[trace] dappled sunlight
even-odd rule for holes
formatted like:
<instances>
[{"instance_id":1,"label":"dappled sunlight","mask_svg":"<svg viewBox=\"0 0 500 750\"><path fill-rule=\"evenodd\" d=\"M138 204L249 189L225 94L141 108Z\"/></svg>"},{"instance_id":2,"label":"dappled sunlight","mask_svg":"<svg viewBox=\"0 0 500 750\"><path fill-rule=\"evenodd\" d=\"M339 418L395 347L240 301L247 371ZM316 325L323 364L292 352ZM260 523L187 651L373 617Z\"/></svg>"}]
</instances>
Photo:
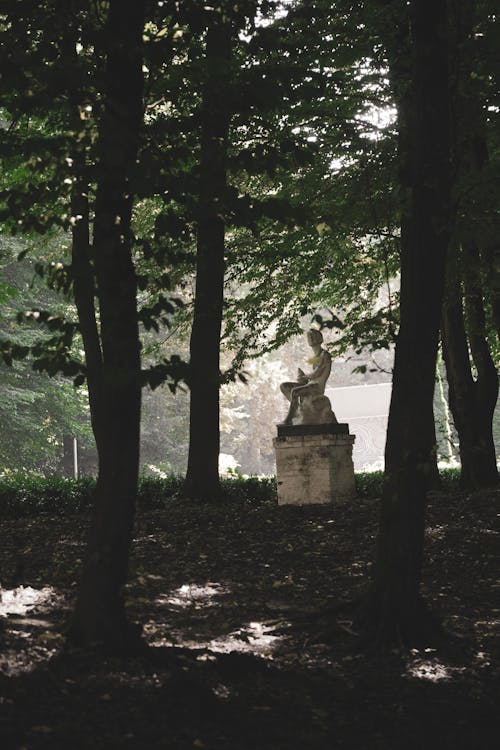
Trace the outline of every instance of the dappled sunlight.
<instances>
[{"instance_id":1,"label":"dappled sunlight","mask_svg":"<svg viewBox=\"0 0 500 750\"><path fill-rule=\"evenodd\" d=\"M0 674L5 676L12 677L33 672L37 667L51 659L60 649L62 641L62 637L55 637L50 647L43 645L29 646L33 634L20 631L12 631L13 634L26 639L26 649L20 648L6 650L0 656Z\"/></svg>"},{"instance_id":2,"label":"dappled sunlight","mask_svg":"<svg viewBox=\"0 0 500 750\"><path fill-rule=\"evenodd\" d=\"M228 699L231 695L231 689L226 685L222 683L218 683L212 690L215 696L219 699L224 700Z\"/></svg>"},{"instance_id":3,"label":"dappled sunlight","mask_svg":"<svg viewBox=\"0 0 500 750\"><path fill-rule=\"evenodd\" d=\"M500 629L500 619L486 619L484 620L478 620L474 623L475 628L479 628L485 630L486 632Z\"/></svg>"},{"instance_id":4,"label":"dappled sunlight","mask_svg":"<svg viewBox=\"0 0 500 750\"><path fill-rule=\"evenodd\" d=\"M273 659L272 653L282 639L278 636L272 635L273 626L264 622L252 621L229 633L209 640L205 639L196 640L188 636L184 637L179 630L171 631L164 637L151 639L150 645L154 647L165 647L176 646L189 649L204 649L211 652L228 654L233 652L253 654L264 658ZM156 626L146 625L145 632L156 635L158 631Z\"/></svg>"},{"instance_id":5,"label":"dappled sunlight","mask_svg":"<svg viewBox=\"0 0 500 750\"><path fill-rule=\"evenodd\" d=\"M57 593L55 589L49 586L39 589L35 589L30 586L20 586L14 589L0 589L0 617L5 617L9 615L24 615L34 610L35 608L41 611L46 611L62 601L63 597Z\"/></svg>"},{"instance_id":6,"label":"dappled sunlight","mask_svg":"<svg viewBox=\"0 0 500 750\"><path fill-rule=\"evenodd\" d=\"M446 533L447 527L444 525L437 525L432 527L428 527L425 531L426 537L431 539L440 541L444 539Z\"/></svg>"},{"instance_id":7,"label":"dappled sunlight","mask_svg":"<svg viewBox=\"0 0 500 750\"><path fill-rule=\"evenodd\" d=\"M491 665L491 657L489 653L484 651L480 651L475 654L474 659L479 667L487 667Z\"/></svg>"},{"instance_id":8,"label":"dappled sunlight","mask_svg":"<svg viewBox=\"0 0 500 750\"><path fill-rule=\"evenodd\" d=\"M209 643L208 648L213 651L221 653L240 652L251 653L268 658L272 658L272 652L276 647L281 638L271 634L273 627L262 622L253 621L242 627L224 636L214 639Z\"/></svg>"},{"instance_id":9,"label":"dappled sunlight","mask_svg":"<svg viewBox=\"0 0 500 750\"><path fill-rule=\"evenodd\" d=\"M458 667L445 664L431 657L424 657L415 658L409 663L404 676L424 680L435 683L449 681L464 671L466 667ZM432 649L426 649L426 651L432 651Z\"/></svg>"},{"instance_id":10,"label":"dappled sunlight","mask_svg":"<svg viewBox=\"0 0 500 750\"><path fill-rule=\"evenodd\" d=\"M495 536L500 535L500 531L494 530L496 529L486 528L481 528L478 530L480 534L493 535Z\"/></svg>"},{"instance_id":11,"label":"dappled sunlight","mask_svg":"<svg viewBox=\"0 0 500 750\"><path fill-rule=\"evenodd\" d=\"M174 645L192 649L205 649L218 653L244 652L269 657L280 638L270 634L272 628L263 622L252 621L226 634L212 638L207 637L207 632L200 624L201 630L198 639L196 635L197 623L190 624L186 629L177 627L163 630L163 637L158 638L158 625L152 623L145 626L145 631L151 638L151 646L170 646ZM230 593L230 589L219 583L210 581L204 584L185 584L174 590L156 598L154 602L157 606L164 606L180 609L201 610L208 607L213 607L219 604L218 598L222 595ZM217 626L214 621L214 628L210 634L217 632Z\"/></svg>"},{"instance_id":12,"label":"dappled sunlight","mask_svg":"<svg viewBox=\"0 0 500 750\"><path fill-rule=\"evenodd\" d=\"M228 589L217 583L208 582L204 585L194 584L185 584L171 592L157 597L154 603L158 605L164 605L166 604L181 608L193 607L197 609L202 607L213 606L216 604L215 597L228 593Z\"/></svg>"},{"instance_id":13,"label":"dappled sunlight","mask_svg":"<svg viewBox=\"0 0 500 750\"><path fill-rule=\"evenodd\" d=\"M41 663L48 661L58 650L62 642L62 635L54 631L50 622L37 616L48 612L52 609L63 604L65 598L52 587L46 586L41 589L36 589L30 586L20 586L14 589L0 589L0 615L9 635L9 640L13 643L13 647L4 650L0 657L0 673L9 676L14 676L32 671ZM33 616L26 617L27 613Z\"/></svg>"},{"instance_id":14,"label":"dappled sunlight","mask_svg":"<svg viewBox=\"0 0 500 750\"><path fill-rule=\"evenodd\" d=\"M445 665L435 662L421 662L412 665L408 668L407 672L409 676L434 682L437 682L450 679L452 675L450 669Z\"/></svg>"}]
</instances>

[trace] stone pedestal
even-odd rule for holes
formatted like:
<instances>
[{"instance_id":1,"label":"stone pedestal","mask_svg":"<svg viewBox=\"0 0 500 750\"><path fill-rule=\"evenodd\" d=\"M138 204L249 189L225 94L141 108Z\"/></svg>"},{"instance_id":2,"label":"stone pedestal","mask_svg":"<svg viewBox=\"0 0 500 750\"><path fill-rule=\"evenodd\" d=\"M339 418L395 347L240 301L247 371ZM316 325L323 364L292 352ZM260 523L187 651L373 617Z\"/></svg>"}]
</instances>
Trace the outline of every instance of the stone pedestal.
<instances>
[{"instance_id":1,"label":"stone pedestal","mask_svg":"<svg viewBox=\"0 0 500 750\"><path fill-rule=\"evenodd\" d=\"M300 505L338 503L349 501L355 496L355 483L352 453L355 436L349 434L348 424L325 424L323 425L278 425L278 436L273 442L275 448L277 473L278 504Z\"/></svg>"}]
</instances>

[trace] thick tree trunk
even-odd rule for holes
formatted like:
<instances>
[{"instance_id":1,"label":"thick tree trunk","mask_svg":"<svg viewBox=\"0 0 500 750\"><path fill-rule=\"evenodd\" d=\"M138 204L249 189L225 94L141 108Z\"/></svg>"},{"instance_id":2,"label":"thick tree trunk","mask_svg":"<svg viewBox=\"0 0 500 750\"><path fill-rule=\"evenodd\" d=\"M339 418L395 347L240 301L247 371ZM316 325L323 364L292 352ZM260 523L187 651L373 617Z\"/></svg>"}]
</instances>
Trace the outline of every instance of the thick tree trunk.
<instances>
[{"instance_id":1,"label":"thick tree trunk","mask_svg":"<svg viewBox=\"0 0 500 750\"><path fill-rule=\"evenodd\" d=\"M408 12L399 0L377 0L381 13L378 21L379 33L384 39L388 58L390 83L397 110L398 134L398 178L403 204L407 201L411 194L413 177L412 167L414 152L414 144L412 138L414 118L413 108L418 105L411 87L412 67L411 48L412 44ZM429 440L435 447L428 457L429 464L425 474L428 480L428 489L438 489L440 485L440 477L437 462L437 444L434 414L432 410L427 413ZM403 205L400 238L401 256L406 257L409 251L408 244L411 240L411 218Z\"/></svg>"},{"instance_id":2,"label":"thick tree trunk","mask_svg":"<svg viewBox=\"0 0 500 750\"><path fill-rule=\"evenodd\" d=\"M423 548L426 494L434 449L431 429L436 361L443 290L446 252L450 230L449 203L450 186L449 163L449 104L446 31L447 17L446 0L414 0L410 3L413 61L411 120L410 124L411 190L408 196L408 216L401 229L408 235L402 243L401 298L401 323L396 348L394 373L385 456L385 475L374 577L371 592L359 621L367 636L381 642L415 642L428 637L428 619L419 593Z\"/></svg>"},{"instance_id":3,"label":"thick tree trunk","mask_svg":"<svg viewBox=\"0 0 500 750\"><path fill-rule=\"evenodd\" d=\"M122 594L127 575L129 549L133 525L138 475L140 407L140 349L136 303L136 279L131 253L131 221L132 199L130 177L134 168L142 119L142 33L144 21L144 2L127 3L111 0L107 33L109 48L106 73L106 95L103 117L100 127L100 145L94 227L94 255L99 305L102 357L96 407L99 465L95 510L90 530L88 547L70 634L70 641L87 646L94 644L110 649L123 649L129 645L132 630L127 624ZM90 339L95 347L94 333Z\"/></svg>"},{"instance_id":4,"label":"thick tree trunk","mask_svg":"<svg viewBox=\"0 0 500 750\"><path fill-rule=\"evenodd\" d=\"M188 463L184 492L186 496L202 499L216 499L220 493L218 465L220 444L219 409L220 375L220 343L223 307L224 271L224 233L223 202L226 185L226 159L229 122L228 95L229 67L231 56L231 29L229 24L214 21L207 31L206 48L206 75L201 112L200 192L199 199L197 245L196 293L190 345L190 437Z\"/></svg>"}]
</instances>

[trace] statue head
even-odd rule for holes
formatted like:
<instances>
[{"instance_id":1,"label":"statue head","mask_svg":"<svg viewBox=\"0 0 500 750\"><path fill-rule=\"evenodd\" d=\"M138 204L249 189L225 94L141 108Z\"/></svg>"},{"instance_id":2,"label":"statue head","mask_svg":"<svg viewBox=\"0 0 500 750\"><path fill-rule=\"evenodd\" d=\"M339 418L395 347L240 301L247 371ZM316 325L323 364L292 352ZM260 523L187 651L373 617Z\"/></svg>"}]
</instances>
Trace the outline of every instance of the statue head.
<instances>
[{"instance_id":1,"label":"statue head","mask_svg":"<svg viewBox=\"0 0 500 750\"><path fill-rule=\"evenodd\" d=\"M319 330L315 329L310 329L307 333L307 339L308 343L312 346L317 345L323 343L323 335Z\"/></svg>"}]
</instances>

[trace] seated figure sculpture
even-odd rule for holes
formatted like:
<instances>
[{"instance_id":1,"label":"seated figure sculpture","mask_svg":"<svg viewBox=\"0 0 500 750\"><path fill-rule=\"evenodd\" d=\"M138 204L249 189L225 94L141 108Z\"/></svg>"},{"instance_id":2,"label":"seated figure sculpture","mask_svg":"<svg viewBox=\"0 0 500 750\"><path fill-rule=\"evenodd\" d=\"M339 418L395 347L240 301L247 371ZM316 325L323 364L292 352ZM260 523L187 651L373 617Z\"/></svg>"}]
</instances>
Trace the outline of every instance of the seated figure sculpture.
<instances>
[{"instance_id":1,"label":"seated figure sculpture","mask_svg":"<svg viewBox=\"0 0 500 750\"><path fill-rule=\"evenodd\" d=\"M280 389L283 394L290 402L289 411L283 423L285 425L338 423L332 410L329 398L324 395L326 383L331 371L331 356L328 351L322 348L323 337L320 331L315 329L310 329L307 334L307 340L313 351L314 355L308 362L313 368L312 372L306 374L299 368L296 382L285 382L280 385Z\"/></svg>"}]
</instances>

